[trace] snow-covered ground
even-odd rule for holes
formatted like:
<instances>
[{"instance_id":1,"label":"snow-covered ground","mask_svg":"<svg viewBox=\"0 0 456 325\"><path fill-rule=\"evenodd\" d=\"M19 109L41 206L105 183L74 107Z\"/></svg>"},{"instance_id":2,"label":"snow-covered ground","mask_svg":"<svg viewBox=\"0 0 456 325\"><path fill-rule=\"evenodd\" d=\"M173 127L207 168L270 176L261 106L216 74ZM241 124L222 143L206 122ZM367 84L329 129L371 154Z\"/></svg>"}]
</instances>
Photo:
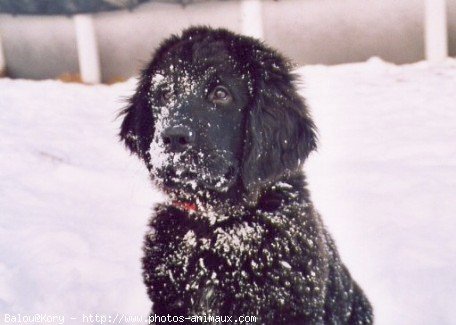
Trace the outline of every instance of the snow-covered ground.
<instances>
[{"instance_id":1,"label":"snow-covered ground","mask_svg":"<svg viewBox=\"0 0 456 325\"><path fill-rule=\"evenodd\" d=\"M456 307L456 144L456 60L435 67L422 63L404 66L395 66L372 58L366 63L335 66L309 66L299 70L305 80L303 92L307 98L320 132L320 150L311 156L306 166L315 203L336 240L342 257L373 303L378 324L453 324ZM123 105L122 97L131 94L135 82L107 86L87 86L49 81L38 82L0 79L0 324L5 314L51 313L65 316L70 324L80 324L82 313L148 315L150 305L142 283L140 264L142 238L152 205L162 197L149 183L145 169L136 158L128 155L116 137L120 120L115 116Z\"/></svg>"}]
</instances>

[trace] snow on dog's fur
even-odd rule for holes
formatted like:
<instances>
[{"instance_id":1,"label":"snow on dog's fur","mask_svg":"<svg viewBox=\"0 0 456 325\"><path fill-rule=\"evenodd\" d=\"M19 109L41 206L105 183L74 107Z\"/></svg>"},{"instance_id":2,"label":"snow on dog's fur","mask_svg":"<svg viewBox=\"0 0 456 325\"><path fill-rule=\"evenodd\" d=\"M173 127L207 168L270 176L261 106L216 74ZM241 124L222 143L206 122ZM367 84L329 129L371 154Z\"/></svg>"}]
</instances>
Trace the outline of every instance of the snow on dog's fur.
<instances>
[{"instance_id":1,"label":"snow on dog's fur","mask_svg":"<svg viewBox=\"0 0 456 325\"><path fill-rule=\"evenodd\" d=\"M307 190L302 165L309 153L316 148L315 128L302 98L297 94L289 64L281 55L254 39L234 34L226 30L198 27L188 29L180 36L173 36L163 43L142 75L136 92L125 111L120 135L129 149L143 159L150 171L151 178L168 194L169 201L156 207L145 242L143 263L145 283L152 301L154 314L184 316L201 315L232 316L233 320L242 315L258 316L258 324L369 324L373 322L372 307L339 258L335 245L314 208Z\"/></svg>"}]
</instances>

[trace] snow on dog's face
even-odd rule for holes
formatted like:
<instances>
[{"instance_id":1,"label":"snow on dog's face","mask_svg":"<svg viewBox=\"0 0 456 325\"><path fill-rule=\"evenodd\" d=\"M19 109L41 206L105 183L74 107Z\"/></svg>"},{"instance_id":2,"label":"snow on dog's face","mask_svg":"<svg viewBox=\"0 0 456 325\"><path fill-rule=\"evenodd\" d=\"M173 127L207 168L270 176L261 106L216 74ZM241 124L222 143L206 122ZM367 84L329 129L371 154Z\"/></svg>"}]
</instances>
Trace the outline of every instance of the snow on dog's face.
<instances>
[{"instance_id":1,"label":"snow on dog's face","mask_svg":"<svg viewBox=\"0 0 456 325\"><path fill-rule=\"evenodd\" d=\"M223 49L223 43L213 45L208 49L199 44L181 44L175 47L165 54L164 58L150 77L150 88L148 92L148 104L154 119L155 128L149 149L151 173L155 180L167 190L192 191L206 189L225 192L235 183L238 174L242 147L242 135L244 111L248 101L248 93L247 84L236 63ZM207 50L217 50L217 55L207 56Z\"/></svg>"}]
</instances>

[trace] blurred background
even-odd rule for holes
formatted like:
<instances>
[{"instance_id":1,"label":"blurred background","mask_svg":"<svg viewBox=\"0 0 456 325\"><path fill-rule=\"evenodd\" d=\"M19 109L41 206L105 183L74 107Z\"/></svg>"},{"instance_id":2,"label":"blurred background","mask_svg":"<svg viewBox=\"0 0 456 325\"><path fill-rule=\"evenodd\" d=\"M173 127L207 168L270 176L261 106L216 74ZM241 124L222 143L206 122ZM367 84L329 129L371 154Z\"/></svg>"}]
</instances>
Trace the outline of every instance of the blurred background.
<instances>
[{"instance_id":1,"label":"blurred background","mask_svg":"<svg viewBox=\"0 0 456 325\"><path fill-rule=\"evenodd\" d=\"M298 65L311 64L336 64L363 61L376 55L386 61L398 64L415 62L425 59L425 46L426 10L435 16L433 25L445 25L444 36L447 52L451 56L456 55L456 0L263 0L226 1L176 0L101 0L86 1L77 0L0 0L0 34L3 50L4 71L9 77L34 79L78 77L82 44L78 44L77 33L86 33L82 42L90 40L87 34L87 23L97 48L95 55L99 71L93 80L109 83L135 75L161 41L171 33L177 33L189 25L200 24L227 28L262 38L265 42L279 49ZM90 22L79 22L73 14L89 13ZM442 26L436 26L436 34L442 34ZM447 18L443 18L442 3L444 4Z\"/></svg>"}]
</instances>

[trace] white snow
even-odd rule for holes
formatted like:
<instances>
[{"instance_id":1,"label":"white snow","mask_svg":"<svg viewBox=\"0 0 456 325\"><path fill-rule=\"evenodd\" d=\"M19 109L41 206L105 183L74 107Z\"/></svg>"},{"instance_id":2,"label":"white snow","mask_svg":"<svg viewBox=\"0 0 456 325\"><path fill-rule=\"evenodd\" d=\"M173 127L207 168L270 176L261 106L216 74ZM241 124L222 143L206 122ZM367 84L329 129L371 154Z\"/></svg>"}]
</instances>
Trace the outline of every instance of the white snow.
<instances>
[{"instance_id":1,"label":"white snow","mask_svg":"<svg viewBox=\"0 0 456 325\"><path fill-rule=\"evenodd\" d=\"M146 314L150 306L142 283L140 263L142 239L152 202L157 201L159 194L150 188L146 169L125 151L116 136L120 121L115 116L124 104L122 97L131 94L134 83L111 86L87 86L48 81L37 82L31 81L0 79L0 317L3 323L3 313L55 313L80 319L83 313L124 312L134 314Z\"/></svg>"},{"instance_id":2,"label":"white snow","mask_svg":"<svg viewBox=\"0 0 456 325\"><path fill-rule=\"evenodd\" d=\"M306 95L321 135L318 153L311 156L306 166L314 202L334 237L344 261L373 303L377 324L454 324L456 305L456 167L456 60L449 60L445 64L430 66L425 63L400 66L391 65L374 58L365 63L331 67L311 66L298 70L305 75Z\"/></svg>"},{"instance_id":3,"label":"white snow","mask_svg":"<svg viewBox=\"0 0 456 325\"><path fill-rule=\"evenodd\" d=\"M456 61L450 60L443 64L430 66L425 63L397 66L372 58L366 63L335 66L309 66L298 70L304 77L304 91L320 133L320 148L309 159L306 165L313 200L336 241L343 259L374 305L377 324L452 324L454 318L456 287L456 203ZM147 316L150 306L142 281L140 263L142 242L152 205L163 197L150 185L146 170L136 158L128 154L116 137L121 120L114 118L124 104L120 98L132 94L134 81L112 86L87 86L49 81L0 80L0 318L5 313L54 313L81 319L82 313L123 313Z\"/></svg>"}]
</instances>

